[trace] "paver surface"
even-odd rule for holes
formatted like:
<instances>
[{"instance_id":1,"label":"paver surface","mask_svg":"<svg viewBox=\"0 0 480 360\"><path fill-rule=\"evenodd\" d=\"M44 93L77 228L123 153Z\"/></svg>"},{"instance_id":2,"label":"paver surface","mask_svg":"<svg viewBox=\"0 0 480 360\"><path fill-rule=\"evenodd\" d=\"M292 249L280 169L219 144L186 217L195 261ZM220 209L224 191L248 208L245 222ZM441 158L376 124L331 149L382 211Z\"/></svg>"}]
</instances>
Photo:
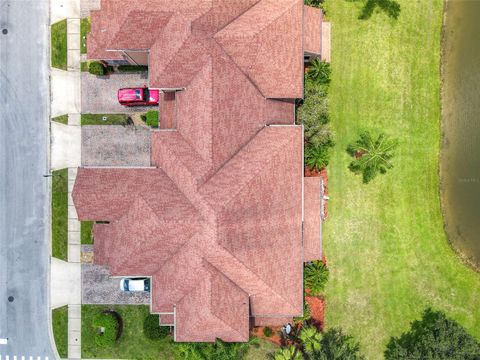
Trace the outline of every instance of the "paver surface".
<instances>
[{"instance_id":1,"label":"paver surface","mask_svg":"<svg viewBox=\"0 0 480 360\"><path fill-rule=\"evenodd\" d=\"M109 273L106 267L90 264L82 264L82 304L150 304L150 293L144 292L125 292L120 290L120 277L111 278Z\"/></svg>"},{"instance_id":2,"label":"paver surface","mask_svg":"<svg viewBox=\"0 0 480 360\"><path fill-rule=\"evenodd\" d=\"M117 98L117 92L120 88L148 86L148 77L146 72L121 74L114 74L106 76L98 76L85 72L81 72L81 105L82 113L120 113L143 112L156 108L154 107L126 107L119 104Z\"/></svg>"},{"instance_id":3,"label":"paver surface","mask_svg":"<svg viewBox=\"0 0 480 360\"><path fill-rule=\"evenodd\" d=\"M81 149L82 155L82 166L150 166L151 162L151 136L149 128L133 126L99 125L97 126L82 126L82 145Z\"/></svg>"}]
</instances>

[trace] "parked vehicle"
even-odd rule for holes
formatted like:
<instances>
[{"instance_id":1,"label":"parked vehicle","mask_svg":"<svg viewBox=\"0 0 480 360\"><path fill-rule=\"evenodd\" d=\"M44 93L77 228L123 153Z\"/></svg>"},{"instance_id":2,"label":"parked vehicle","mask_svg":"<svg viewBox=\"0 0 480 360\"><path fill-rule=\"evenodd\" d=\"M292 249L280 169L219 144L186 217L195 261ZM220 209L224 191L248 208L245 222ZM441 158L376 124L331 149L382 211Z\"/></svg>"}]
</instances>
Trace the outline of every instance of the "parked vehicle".
<instances>
[{"instance_id":1,"label":"parked vehicle","mask_svg":"<svg viewBox=\"0 0 480 360\"><path fill-rule=\"evenodd\" d=\"M120 288L122 291L129 292L133 292L144 291L149 292L150 290L150 279L148 278L122 278L120 282Z\"/></svg>"},{"instance_id":2,"label":"parked vehicle","mask_svg":"<svg viewBox=\"0 0 480 360\"><path fill-rule=\"evenodd\" d=\"M159 104L159 89L152 89L145 87L140 87L138 88L123 88L118 90L117 97L120 104L126 106L153 106Z\"/></svg>"}]
</instances>

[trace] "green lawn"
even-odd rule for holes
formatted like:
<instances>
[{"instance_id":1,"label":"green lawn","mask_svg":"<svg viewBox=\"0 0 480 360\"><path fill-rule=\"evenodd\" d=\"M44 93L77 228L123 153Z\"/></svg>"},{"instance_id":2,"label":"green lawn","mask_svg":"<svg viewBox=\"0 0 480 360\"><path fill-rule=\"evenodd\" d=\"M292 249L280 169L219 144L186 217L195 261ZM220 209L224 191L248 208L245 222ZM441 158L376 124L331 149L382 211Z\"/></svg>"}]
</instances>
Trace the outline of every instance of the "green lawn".
<instances>
[{"instance_id":1,"label":"green lawn","mask_svg":"<svg viewBox=\"0 0 480 360\"><path fill-rule=\"evenodd\" d=\"M52 255L55 257L67 261L67 246L68 240L67 236L68 226L68 169L57 170L52 172L52 204L51 208L52 214Z\"/></svg>"},{"instance_id":2,"label":"green lawn","mask_svg":"<svg viewBox=\"0 0 480 360\"><path fill-rule=\"evenodd\" d=\"M69 115L65 114L63 115L62 115L52 118L52 121L58 122L63 124L68 125L68 116Z\"/></svg>"},{"instance_id":3,"label":"green lawn","mask_svg":"<svg viewBox=\"0 0 480 360\"><path fill-rule=\"evenodd\" d=\"M67 358L68 354L68 306L63 307L52 310L52 321L53 333L56 346L59 354L61 358Z\"/></svg>"},{"instance_id":4,"label":"green lawn","mask_svg":"<svg viewBox=\"0 0 480 360\"><path fill-rule=\"evenodd\" d=\"M465 267L450 248L445 233L440 209L438 163L440 140L440 41L443 0L399 1L402 10L397 21L389 18L383 13L375 13L368 21L357 20L363 3L340 0L327 0L327 14L332 23L332 80L329 94L331 119L336 141L329 167L329 217L324 227L324 247L331 271L326 291L327 297L326 323L328 327L340 326L360 340L362 349L369 359L382 358L385 346L390 336L400 334L409 328L409 322L418 317L426 306L441 310L467 328L474 335L480 338L480 275ZM400 140L394 169L366 185L347 169L350 159L345 150L362 129L381 130Z\"/></svg>"},{"instance_id":5,"label":"green lawn","mask_svg":"<svg viewBox=\"0 0 480 360\"><path fill-rule=\"evenodd\" d=\"M90 18L82 18L80 24L80 34L81 54L86 54L87 52L87 35L90 31Z\"/></svg>"},{"instance_id":6,"label":"green lawn","mask_svg":"<svg viewBox=\"0 0 480 360\"><path fill-rule=\"evenodd\" d=\"M128 116L124 114L81 114L81 125L128 125ZM103 120L104 115L106 118L106 120Z\"/></svg>"},{"instance_id":7,"label":"green lawn","mask_svg":"<svg viewBox=\"0 0 480 360\"><path fill-rule=\"evenodd\" d=\"M52 67L53 67L65 70L67 69L67 20L65 19L51 25L51 63Z\"/></svg>"},{"instance_id":8,"label":"green lawn","mask_svg":"<svg viewBox=\"0 0 480 360\"><path fill-rule=\"evenodd\" d=\"M82 221L81 224L81 244L93 244L92 232L93 222L91 221Z\"/></svg>"},{"instance_id":9,"label":"green lawn","mask_svg":"<svg viewBox=\"0 0 480 360\"><path fill-rule=\"evenodd\" d=\"M149 315L149 307L142 305L116 305L112 306L96 305L82 305L82 358L124 359L175 359L173 341L171 336L160 340L151 340L146 337L143 332L143 320ZM94 340L95 329L92 325L92 321L95 315L108 308L117 311L121 316L124 322L123 329L123 335L115 345L106 347L99 347Z\"/></svg>"}]
</instances>

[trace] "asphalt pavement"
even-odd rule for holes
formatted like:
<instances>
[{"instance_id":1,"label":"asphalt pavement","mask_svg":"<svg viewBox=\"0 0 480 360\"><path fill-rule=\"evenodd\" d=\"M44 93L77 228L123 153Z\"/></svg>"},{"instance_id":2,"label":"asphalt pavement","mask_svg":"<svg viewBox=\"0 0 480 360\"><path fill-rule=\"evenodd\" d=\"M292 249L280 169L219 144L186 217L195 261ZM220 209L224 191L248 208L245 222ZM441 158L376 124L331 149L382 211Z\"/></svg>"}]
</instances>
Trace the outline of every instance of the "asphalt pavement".
<instances>
[{"instance_id":1,"label":"asphalt pavement","mask_svg":"<svg viewBox=\"0 0 480 360\"><path fill-rule=\"evenodd\" d=\"M0 0L0 358L22 359L55 358L50 339L48 287L49 269L49 179L42 176L48 172L49 80L49 20L49 2L45 0Z\"/></svg>"}]
</instances>

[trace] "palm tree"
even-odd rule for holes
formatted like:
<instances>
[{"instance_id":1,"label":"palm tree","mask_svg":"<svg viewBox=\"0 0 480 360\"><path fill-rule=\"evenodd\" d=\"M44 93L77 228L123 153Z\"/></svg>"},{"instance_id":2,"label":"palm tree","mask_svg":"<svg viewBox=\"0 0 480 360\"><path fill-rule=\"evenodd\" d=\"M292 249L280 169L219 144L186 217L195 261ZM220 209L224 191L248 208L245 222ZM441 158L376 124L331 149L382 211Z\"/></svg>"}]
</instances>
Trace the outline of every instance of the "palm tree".
<instances>
[{"instance_id":1,"label":"palm tree","mask_svg":"<svg viewBox=\"0 0 480 360\"><path fill-rule=\"evenodd\" d=\"M310 169L319 171L323 168L328 165L329 159L329 150L330 146L322 144L309 144L305 148L305 153L304 155L305 159L305 163Z\"/></svg>"},{"instance_id":2,"label":"palm tree","mask_svg":"<svg viewBox=\"0 0 480 360\"><path fill-rule=\"evenodd\" d=\"M347 152L356 158L349 165L350 170L355 173L362 173L363 177L363 182L367 183L374 179L378 173L384 174L393 167L391 160L394 156L394 151L397 145L397 141L389 138L384 134L380 134L375 140L369 132L363 132L355 143L348 145Z\"/></svg>"},{"instance_id":3,"label":"palm tree","mask_svg":"<svg viewBox=\"0 0 480 360\"><path fill-rule=\"evenodd\" d=\"M339 329L333 328L323 334L319 350L316 350L309 358L313 360L365 360L364 356L360 354L360 347L357 341L356 341L350 336L345 334Z\"/></svg>"},{"instance_id":4,"label":"palm tree","mask_svg":"<svg viewBox=\"0 0 480 360\"><path fill-rule=\"evenodd\" d=\"M278 350L272 355L270 357L271 359L276 360L300 360L304 358L295 346L290 346L288 347L282 348Z\"/></svg>"},{"instance_id":5,"label":"palm tree","mask_svg":"<svg viewBox=\"0 0 480 360\"><path fill-rule=\"evenodd\" d=\"M329 272L328 269L324 263L320 261L314 261L307 263L304 267L304 282L305 288L309 289L311 295L316 296L320 295L324 289L329 276Z\"/></svg>"},{"instance_id":6,"label":"palm tree","mask_svg":"<svg viewBox=\"0 0 480 360\"><path fill-rule=\"evenodd\" d=\"M320 343L322 339L322 334L313 326L306 326L301 329L299 336L301 343L306 354L312 354L315 352L320 351L321 344Z\"/></svg>"},{"instance_id":7,"label":"palm tree","mask_svg":"<svg viewBox=\"0 0 480 360\"><path fill-rule=\"evenodd\" d=\"M314 59L310 64L308 70L307 77L313 81L318 84L328 84L330 81L330 65L324 61L322 61L319 59Z\"/></svg>"}]
</instances>

